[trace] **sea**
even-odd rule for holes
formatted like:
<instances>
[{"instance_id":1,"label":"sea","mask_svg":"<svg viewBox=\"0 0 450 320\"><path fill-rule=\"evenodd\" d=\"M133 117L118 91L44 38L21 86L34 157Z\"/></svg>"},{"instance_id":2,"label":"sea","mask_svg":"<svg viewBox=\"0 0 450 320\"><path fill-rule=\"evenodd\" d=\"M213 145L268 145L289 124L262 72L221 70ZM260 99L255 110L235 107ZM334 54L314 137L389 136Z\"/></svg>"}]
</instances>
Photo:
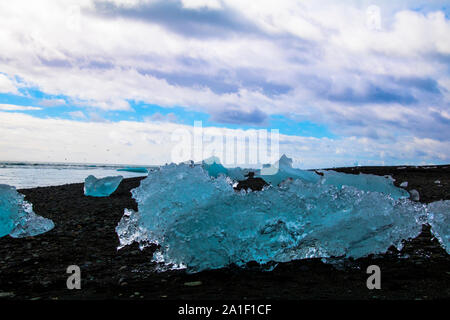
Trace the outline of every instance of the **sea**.
<instances>
[{"instance_id":1,"label":"sea","mask_svg":"<svg viewBox=\"0 0 450 320\"><path fill-rule=\"evenodd\" d=\"M137 177L148 175L145 173L122 171L117 171L118 169L142 167L149 169L155 168L155 166L114 165L106 164L91 164L69 163L42 163L20 162L7 162L0 162L0 184L5 184L13 186L18 189L22 189L49 186L54 186L75 183L83 183L86 177L93 175L98 178L121 175L125 178Z\"/></svg>"}]
</instances>

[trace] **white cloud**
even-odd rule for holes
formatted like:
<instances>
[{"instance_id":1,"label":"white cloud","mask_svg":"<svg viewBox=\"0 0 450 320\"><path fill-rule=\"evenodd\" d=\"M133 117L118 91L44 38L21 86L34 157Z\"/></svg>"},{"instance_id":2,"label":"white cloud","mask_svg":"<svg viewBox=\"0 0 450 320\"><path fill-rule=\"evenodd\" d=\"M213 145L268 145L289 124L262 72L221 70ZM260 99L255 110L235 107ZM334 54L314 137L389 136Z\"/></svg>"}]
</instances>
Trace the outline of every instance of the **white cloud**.
<instances>
[{"instance_id":1,"label":"white cloud","mask_svg":"<svg viewBox=\"0 0 450 320\"><path fill-rule=\"evenodd\" d=\"M17 1L0 3L0 43L4 44L0 53L0 92L17 93L18 84L15 79L20 79L20 87L34 87L50 95L67 97L68 104L108 111L131 111L130 100L167 107L180 106L190 110L204 112L214 116L225 110L241 110L243 114L258 110L268 115L281 114L326 125L333 131L348 138L352 136L385 139L396 135L400 139L433 139L445 141L449 126L445 121L437 121L435 116L450 114L450 78L448 72L448 58L450 54L450 22L437 6L425 13L409 10L405 5L386 1L375 1L381 11L381 28L378 32L367 28L367 2L351 1L278 1L264 0L251 2L238 0L216 1L191 0L158 2L169 10L184 10L195 13L198 19L172 22L187 27L197 23L204 32L196 34L174 28L169 24L144 16L157 1L126 0L101 2L117 9L112 15L101 14L94 0L76 1ZM92 109L90 119L100 121L103 117ZM421 1L413 1L410 6L415 9ZM220 33L213 27L221 23Z\"/></svg>"},{"instance_id":2,"label":"white cloud","mask_svg":"<svg viewBox=\"0 0 450 320\"><path fill-rule=\"evenodd\" d=\"M177 122L178 118L177 117L174 113L169 113L166 115L164 115L158 112L157 112L152 115L144 118L144 121L151 122Z\"/></svg>"},{"instance_id":3,"label":"white cloud","mask_svg":"<svg viewBox=\"0 0 450 320\"><path fill-rule=\"evenodd\" d=\"M204 8L211 9L221 9L222 7L220 1L216 0L181 0L183 7L189 9L200 9Z\"/></svg>"},{"instance_id":4,"label":"white cloud","mask_svg":"<svg viewBox=\"0 0 450 320\"><path fill-rule=\"evenodd\" d=\"M28 106L24 106L8 104L0 104L0 110L5 111L27 111L38 110L42 110L42 108L38 107Z\"/></svg>"},{"instance_id":5,"label":"white cloud","mask_svg":"<svg viewBox=\"0 0 450 320\"><path fill-rule=\"evenodd\" d=\"M66 104L65 100L63 99L43 99L38 103L41 105L45 107L49 107L62 106Z\"/></svg>"},{"instance_id":6,"label":"white cloud","mask_svg":"<svg viewBox=\"0 0 450 320\"><path fill-rule=\"evenodd\" d=\"M71 116L74 119L87 119L86 115L81 111L73 111L68 113L70 117Z\"/></svg>"},{"instance_id":7,"label":"white cloud","mask_svg":"<svg viewBox=\"0 0 450 320\"><path fill-rule=\"evenodd\" d=\"M0 159L5 160L53 161L60 162L118 163L139 164L163 164L172 161L172 151L179 142L172 140L173 133L179 131L192 133L193 127L169 122L136 122L132 121L108 122L88 122L47 118L43 119L19 113L10 113L0 112ZM407 137L394 141L390 140L381 141L368 138L349 137L336 139L304 137L280 135L280 153L284 153L294 158L295 165L305 168L313 168L352 165L356 161L362 165L381 165L385 161L395 164L400 164L415 161L419 158L422 162L445 162L450 160L448 144L436 140ZM238 136L249 133L245 130L205 127L204 134L210 137ZM216 138L211 141L220 141ZM204 147L208 148L206 141Z\"/></svg>"},{"instance_id":8,"label":"white cloud","mask_svg":"<svg viewBox=\"0 0 450 320\"><path fill-rule=\"evenodd\" d=\"M5 75L0 73L0 93L9 93L18 94L17 86L16 86L15 82Z\"/></svg>"}]
</instances>

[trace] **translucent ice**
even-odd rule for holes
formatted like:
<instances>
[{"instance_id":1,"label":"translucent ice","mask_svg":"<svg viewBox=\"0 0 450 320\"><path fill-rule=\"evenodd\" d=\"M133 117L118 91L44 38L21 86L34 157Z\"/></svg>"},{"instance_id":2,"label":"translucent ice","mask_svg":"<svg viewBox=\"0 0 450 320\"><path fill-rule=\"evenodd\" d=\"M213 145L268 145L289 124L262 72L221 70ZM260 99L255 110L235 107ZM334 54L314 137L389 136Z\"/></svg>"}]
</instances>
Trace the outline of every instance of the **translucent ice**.
<instances>
[{"instance_id":1,"label":"translucent ice","mask_svg":"<svg viewBox=\"0 0 450 320\"><path fill-rule=\"evenodd\" d=\"M420 195L418 191L414 189L413 189L409 191L411 200L415 201L419 201L420 199Z\"/></svg>"},{"instance_id":2,"label":"translucent ice","mask_svg":"<svg viewBox=\"0 0 450 320\"><path fill-rule=\"evenodd\" d=\"M21 237L34 236L49 231L54 227L54 223L49 219L36 215L33 211L31 204L24 200L24 196L16 191L14 187L6 185L0 185L0 237L10 234L10 236L17 238Z\"/></svg>"},{"instance_id":3,"label":"translucent ice","mask_svg":"<svg viewBox=\"0 0 450 320\"><path fill-rule=\"evenodd\" d=\"M155 260L172 266L185 266L192 272L223 267L233 263L241 266L252 260L261 263L272 261L280 262L313 257L362 257L372 253L383 253L392 245L401 248L402 240L417 236L421 230L421 226L427 219L427 209L425 205L405 199L396 199L385 193L361 190L344 184L338 186L324 184L311 176L295 169L290 171L288 166L282 166L285 159L281 159L278 181L283 181L291 174L295 176L278 187L273 186L258 192L235 192L230 184L230 178L220 175L214 179L201 166L179 165L172 164L162 167L141 181L141 186L131 191L138 205L138 213L128 209L116 229L122 247L136 241L143 247L151 243L160 244L154 256Z\"/></svg>"},{"instance_id":4,"label":"translucent ice","mask_svg":"<svg viewBox=\"0 0 450 320\"><path fill-rule=\"evenodd\" d=\"M235 168L230 168L226 169L228 170L227 176L236 181L247 179L245 175L248 173L249 170L244 170L239 167Z\"/></svg>"},{"instance_id":5,"label":"translucent ice","mask_svg":"<svg viewBox=\"0 0 450 320\"><path fill-rule=\"evenodd\" d=\"M228 174L228 170L221 164L219 158L215 157L211 157L207 159L202 161L202 166L208 173L211 177L217 177L221 174L227 175Z\"/></svg>"},{"instance_id":6,"label":"translucent ice","mask_svg":"<svg viewBox=\"0 0 450 320\"><path fill-rule=\"evenodd\" d=\"M429 214L428 221L431 226L432 233L439 241L449 254L450 252L450 200L444 201L439 201L428 204Z\"/></svg>"},{"instance_id":7,"label":"translucent ice","mask_svg":"<svg viewBox=\"0 0 450 320\"><path fill-rule=\"evenodd\" d=\"M297 169L292 167L292 159L288 158L287 156L283 155L278 162L272 165L264 167L261 171L261 178L275 186L289 178L302 180L303 182L314 183L318 183L319 182L326 185L333 185L340 188L343 186L351 186L364 191L368 191L381 192L387 194L395 198L408 198L409 194L406 190L395 187L392 180L385 177L367 174L358 174L358 175L342 173L328 170L326 171L322 171L323 177L312 171L308 171Z\"/></svg>"},{"instance_id":8,"label":"translucent ice","mask_svg":"<svg viewBox=\"0 0 450 320\"><path fill-rule=\"evenodd\" d=\"M310 182L315 183L320 180L320 176L314 172L297 169L292 167L292 159L284 155L274 164L270 165L265 165L261 170L260 175L266 182L270 183L274 186L278 185L282 182L289 178L296 179L300 179L305 182Z\"/></svg>"},{"instance_id":9,"label":"translucent ice","mask_svg":"<svg viewBox=\"0 0 450 320\"><path fill-rule=\"evenodd\" d=\"M11 237L18 238L30 236L35 236L48 231L54 228L54 224L52 220L43 217L35 214L32 209L32 205L24 200L24 207L26 214L20 218L17 222L15 227L10 234Z\"/></svg>"},{"instance_id":10,"label":"translucent ice","mask_svg":"<svg viewBox=\"0 0 450 320\"><path fill-rule=\"evenodd\" d=\"M85 179L84 188L84 193L86 196L101 197L106 197L112 194L117 188L123 179L123 176L112 176L99 179L92 175L90 175Z\"/></svg>"},{"instance_id":11,"label":"translucent ice","mask_svg":"<svg viewBox=\"0 0 450 320\"><path fill-rule=\"evenodd\" d=\"M144 167L125 167L127 168L121 168L116 170L119 171L123 171L139 173L148 173L148 169Z\"/></svg>"},{"instance_id":12,"label":"translucent ice","mask_svg":"<svg viewBox=\"0 0 450 320\"><path fill-rule=\"evenodd\" d=\"M245 179L245 175L248 170L244 170L239 167L231 168L225 168L221 163L219 158L215 157L211 157L202 161L202 166L204 170L206 170L211 177L217 177L221 174L225 175L236 181Z\"/></svg>"},{"instance_id":13,"label":"translucent ice","mask_svg":"<svg viewBox=\"0 0 450 320\"><path fill-rule=\"evenodd\" d=\"M23 200L14 188L10 186L6 185L0 185L0 237L7 235L11 232L15 225L15 221L16 217L20 215L21 203Z\"/></svg>"},{"instance_id":14,"label":"translucent ice","mask_svg":"<svg viewBox=\"0 0 450 320\"><path fill-rule=\"evenodd\" d=\"M357 175L353 174L349 174L332 171L326 170L328 171L322 171L324 175L322 179L322 183L328 185L333 185L338 187L347 186L352 186L360 190L369 191L381 192L387 194L396 199L401 198L408 198L410 194L406 190L396 187L391 179L381 176L366 174L361 173Z\"/></svg>"}]
</instances>

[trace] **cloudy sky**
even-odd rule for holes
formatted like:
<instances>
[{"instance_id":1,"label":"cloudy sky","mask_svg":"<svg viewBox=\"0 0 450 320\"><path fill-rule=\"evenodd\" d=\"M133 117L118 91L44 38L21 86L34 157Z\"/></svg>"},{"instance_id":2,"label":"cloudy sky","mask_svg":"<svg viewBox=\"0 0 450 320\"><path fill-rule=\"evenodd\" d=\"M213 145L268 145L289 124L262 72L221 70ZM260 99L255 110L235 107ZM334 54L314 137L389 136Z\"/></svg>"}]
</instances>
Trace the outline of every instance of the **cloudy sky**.
<instances>
[{"instance_id":1,"label":"cloudy sky","mask_svg":"<svg viewBox=\"0 0 450 320\"><path fill-rule=\"evenodd\" d=\"M92 0L70 1L50 0L28 1L0 1L0 160L145 164L162 164L171 160L173 132L179 129L190 130L197 120L213 135L251 130L279 129L280 151L294 158L294 165L306 168L348 165L430 164L450 163L450 6L444 1L392 1L188 0Z\"/></svg>"}]
</instances>

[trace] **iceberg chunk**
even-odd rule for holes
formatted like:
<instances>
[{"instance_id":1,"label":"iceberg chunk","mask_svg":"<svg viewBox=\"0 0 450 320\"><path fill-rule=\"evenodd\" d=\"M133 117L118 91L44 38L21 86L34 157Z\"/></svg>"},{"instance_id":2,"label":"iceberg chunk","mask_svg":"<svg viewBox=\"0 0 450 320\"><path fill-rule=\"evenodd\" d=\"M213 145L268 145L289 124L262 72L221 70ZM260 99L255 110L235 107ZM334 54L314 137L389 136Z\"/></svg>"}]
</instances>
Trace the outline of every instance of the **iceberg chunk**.
<instances>
[{"instance_id":1,"label":"iceberg chunk","mask_svg":"<svg viewBox=\"0 0 450 320\"><path fill-rule=\"evenodd\" d=\"M8 234L13 237L17 238L31 236L35 236L46 232L54 228L54 224L52 220L36 215L33 211L32 204L24 200L24 196L16 191L15 187L7 185L0 185L0 237L4 236Z\"/></svg>"},{"instance_id":2,"label":"iceberg chunk","mask_svg":"<svg viewBox=\"0 0 450 320\"><path fill-rule=\"evenodd\" d=\"M391 179L381 176L374 175L370 174L365 174L361 173L357 175L353 174L348 174L334 171L330 171L326 170L328 171L323 171L324 177L323 175L322 183L326 185L333 185L337 187L347 186L351 186L356 188L360 190L378 192L388 194L392 197L396 199L403 198L409 198L409 192L401 188L396 187Z\"/></svg>"},{"instance_id":3,"label":"iceberg chunk","mask_svg":"<svg viewBox=\"0 0 450 320\"><path fill-rule=\"evenodd\" d=\"M221 174L227 176L236 181L245 179L245 173L247 172L239 167L233 168L225 168L221 163L218 157L214 157L214 156L202 161L202 165L203 169L207 171L210 176L216 178Z\"/></svg>"},{"instance_id":4,"label":"iceberg chunk","mask_svg":"<svg viewBox=\"0 0 450 320\"><path fill-rule=\"evenodd\" d=\"M15 221L20 214L22 208L21 207L23 200L17 192L14 187L6 185L0 185L0 237L7 235L12 231L15 225Z\"/></svg>"},{"instance_id":5,"label":"iceberg chunk","mask_svg":"<svg viewBox=\"0 0 450 320\"><path fill-rule=\"evenodd\" d=\"M247 172L248 174L248 170L244 170L239 167L235 167L237 168L230 168L226 169L228 170L227 176L236 181L244 180L246 177Z\"/></svg>"},{"instance_id":6,"label":"iceberg chunk","mask_svg":"<svg viewBox=\"0 0 450 320\"><path fill-rule=\"evenodd\" d=\"M15 227L9 235L14 238L19 238L31 236L35 236L46 232L54 228L54 224L52 220L43 217L35 214L32 209L32 205L24 200L24 207L26 214L21 217L16 223Z\"/></svg>"},{"instance_id":7,"label":"iceberg chunk","mask_svg":"<svg viewBox=\"0 0 450 320\"><path fill-rule=\"evenodd\" d=\"M85 179L84 188L84 193L86 196L101 197L106 197L112 194L116 190L123 179L123 176L111 176L99 179L92 175L90 175Z\"/></svg>"},{"instance_id":8,"label":"iceberg chunk","mask_svg":"<svg viewBox=\"0 0 450 320\"><path fill-rule=\"evenodd\" d=\"M431 227L431 230L433 234L450 255L450 200L442 201L443 200L435 202L429 204L428 207L429 212L428 221Z\"/></svg>"},{"instance_id":9,"label":"iceberg chunk","mask_svg":"<svg viewBox=\"0 0 450 320\"><path fill-rule=\"evenodd\" d=\"M228 174L228 170L221 164L219 158L213 156L207 159L202 161L202 166L208 173L211 177L215 177L216 178L221 174L226 175Z\"/></svg>"},{"instance_id":10,"label":"iceberg chunk","mask_svg":"<svg viewBox=\"0 0 450 320\"><path fill-rule=\"evenodd\" d=\"M419 192L415 189L413 189L409 191L410 196L411 200L415 201L419 201L420 200L420 196Z\"/></svg>"},{"instance_id":11,"label":"iceberg chunk","mask_svg":"<svg viewBox=\"0 0 450 320\"><path fill-rule=\"evenodd\" d=\"M287 157L286 155L282 155L282 156L275 164L269 165L265 165L261 170L260 177L266 181L274 186L278 185L289 178L302 180L304 182L308 182L315 183L319 181L321 177L317 174L315 172L297 169L292 167L292 159Z\"/></svg>"},{"instance_id":12,"label":"iceberg chunk","mask_svg":"<svg viewBox=\"0 0 450 320\"><path fill-rule=\"evenodd\" d=\"M116 229L121 247L136 241L143 247L151 243L159 244L159 248L154 255L154 261L162 261L169 266L186 266L190 272L219 268L232 264L242 266L251 261L266 263L270 261L282 262L313 257L349 257L358 258L373 253L384 253L391 245L401 248L403 239L416 237L421 231L421 224L427 221L427 210L425 205L405 199L396 199L385 193L361 190L351 186L337 186L305 181L309 176L295 170L281 170L280 180L295 172L299 178L287 181L279 187L271 187L258 192L235 192L227 177L220 175L214 179L200 166L179 165L171 164L160 168L141 182L139 187L131 191L138 205L138 212L127 209Z\"/></svg>"},{"instance_id":13,"label":"iceberg chunk","mask_svg":"<svg viewBox=\"0 0 450 320\"><path fill-rule=\"evenodd\" d=\"M395 187L392 180L388 178L369 174L364 174L360 173L359 175L342 173L330 170L322 171L323 177L312 171L308 171L297 169L292 167L292 159L288 158L287 156L283 155L278 162L272 165L267 165L261 169L261 178L275 186L290 178L295 179L299 179L304 182L315 183L319 182L326 185L333 185L339 188L343 186L351 186L360 190L377 192L381 192L387 194L396 199L409 197L409 193L403 189Z\"/></svg>"}]
</instances>

